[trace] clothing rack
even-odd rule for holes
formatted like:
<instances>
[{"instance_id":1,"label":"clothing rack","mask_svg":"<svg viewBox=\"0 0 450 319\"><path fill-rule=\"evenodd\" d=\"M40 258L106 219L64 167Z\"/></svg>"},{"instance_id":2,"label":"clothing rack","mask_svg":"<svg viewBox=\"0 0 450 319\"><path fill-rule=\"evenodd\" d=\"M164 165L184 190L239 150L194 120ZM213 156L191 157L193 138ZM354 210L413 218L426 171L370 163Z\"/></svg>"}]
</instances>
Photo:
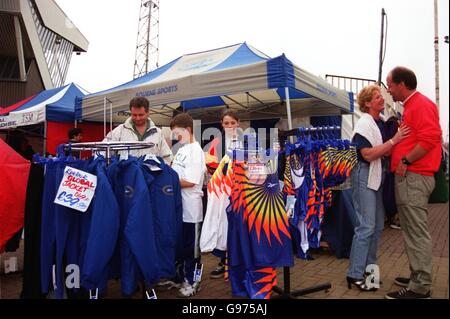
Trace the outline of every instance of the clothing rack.
<instances>
[{"instance_id":1,"label":"clothing rack","mask_svg":"<svg viewBox=\"0 0 450 319\"><path fill-rule=\"evenodd\" d=\"M319 134L323 132L330 132L337 131L341 130L341 126L321 126L317 127L301 127L294 129L286 131L280 131L279 134L280 137L285 138L292 136L297 136L307 134L315 133Z\"/></svg>"},{"instance_id":2,"label":"clothing rack","mask_svg":"<svg viewBox=\"0 0 450 319\"><path fill-rule=\"evenodd\" d=\"M278 298L285 299L293 299L297 297L320 291L329 292L327 291L333 287L329 282L311 287L305 288L299 290L291 291L290 278L290 267L283 267L283 276L284 286L285 287L281 288L277 286L272 288L273 291L280 295ZM297 136L301 135L315 132L336 131L340 130L342 128L339 126L325 126L323 127L302 127L287 131L281 132L279 134L280 137L286 138L290 136Z\"/></svg>"},{"instance_id":3,"label":"clothing rack","mask_svg":"<svg viewBox=\"0 0 450 319\"><path fill-rule=\"evenodd\" d=\"M111 154L112 151L127 151L151 148L155 146L155 143L146 142L133 141L129 142L99 142L77 143L73 143L63 144L64 151L84 151L101 152L105 152L105 157L108 164L110 164Z\"/></svg>"},{"instance_id":4,"label":"clothing rack","mask_svg":"<svg viewBox=\"0 0 450 319\"><path fill-rule=\"evenodd\" d=\"M65 151L83 151L100 152L104 152L106 161L109 166L111 159L111 152L120 151L127 151L144 149L151 148L156 144L149 142L131 141L129 142L95 142L77 143L73 143L63 144L58 147L58 152L61 148ZM157 299L155 291L146 287L145 283L142 281L141 283L143 291L143 299ZM98 299L98 289L93 290L89 290L89 299Z\"/></svg>"}]
</instances>

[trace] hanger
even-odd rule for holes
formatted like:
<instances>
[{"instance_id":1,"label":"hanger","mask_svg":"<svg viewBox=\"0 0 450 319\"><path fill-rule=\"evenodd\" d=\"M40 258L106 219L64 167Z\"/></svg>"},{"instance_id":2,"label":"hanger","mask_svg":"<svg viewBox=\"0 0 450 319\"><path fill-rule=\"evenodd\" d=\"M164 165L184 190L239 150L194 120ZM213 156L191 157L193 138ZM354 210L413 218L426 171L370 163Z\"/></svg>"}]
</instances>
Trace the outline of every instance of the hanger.
<instances>
[{"instance_id":1,"label":"hanger","mask_svg":"<svg viewBox=\"0 0 450 319\"><path fill-rule=\"evenodd\" d=\"M93 300L97 300L98 298L99 291L98 288L94 290L90 289L89 292L90 298L88 299Z\"/></svg>"},{"instance_id":2,"label":"hanger","mask_svg":"<svg viewBox=\"0 0 450 319\"><path fill-rule=\"evenodd\" d=\"M149 160L156 162L157 164L161 164L160 160L155 156L157 155L151 154L146 154L144 157L144 161Z\"/></svg>"}]
</instances>

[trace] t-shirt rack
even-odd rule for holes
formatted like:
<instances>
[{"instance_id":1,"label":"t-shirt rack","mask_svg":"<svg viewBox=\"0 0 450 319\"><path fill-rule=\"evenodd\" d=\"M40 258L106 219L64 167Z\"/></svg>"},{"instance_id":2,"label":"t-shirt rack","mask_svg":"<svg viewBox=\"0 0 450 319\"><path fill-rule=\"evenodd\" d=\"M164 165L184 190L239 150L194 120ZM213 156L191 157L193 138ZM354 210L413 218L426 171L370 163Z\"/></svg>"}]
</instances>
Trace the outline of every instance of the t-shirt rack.
<instances>
[{"instance_id":1,"label":"t-shirt rack","mask_svg":"<svg viewBox=\"0 0 450 319\"><path fill-rule=\"evenodd\" d=\"M290 267L283 267L284 284L283 288L277 286L273 287L273 291L280 295L278 298L287 299L293 299L297 297L324 290L327 291L333 286L328 282L314 286L293 291L291 291L291 286ZM291 136L302 136L313 133L314 134L322 134L322 132L331 132L335 131L340 130L340 126L327 126L323 127L314 127L306 128L302 127L282 133L279 135L285 138Z\"/></svg>"}]
</instances>

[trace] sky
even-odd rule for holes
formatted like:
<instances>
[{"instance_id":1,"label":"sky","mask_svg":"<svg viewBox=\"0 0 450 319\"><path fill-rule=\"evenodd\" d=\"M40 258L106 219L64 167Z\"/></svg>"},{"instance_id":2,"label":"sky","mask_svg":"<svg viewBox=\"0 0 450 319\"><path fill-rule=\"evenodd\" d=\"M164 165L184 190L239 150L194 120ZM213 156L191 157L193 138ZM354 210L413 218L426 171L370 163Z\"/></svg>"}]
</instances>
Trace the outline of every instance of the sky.
<instances>
[{"instance_id":1,"label":"sky","mask_svg":"<svg viewBox=\"0 0 450 319\"><path fill-rule=\"evenodd\" d=\"M163 65L184 54L193 53L245 42L274 58L284 53L295 65L324 78L328 74L365 78L377 80L378 76L381 27L381 9L385 9L387 16L387 45L382 77L383 83L389 70L398 65L409 67L415 72L418 79L418 90L435 101L434 14L433 0L276 0L160 0L160 49L159 66ZM92 93L107 89L132 80L134 65L140 4L141 0L55 0L90 43L87 53L73 56L66 82L75 82ZM449 35L449 0L439 0L440 98L441 125L446 139L448 127L449 93L449 44L444 42L444 36Z\"/></svg>"}]
</instances>

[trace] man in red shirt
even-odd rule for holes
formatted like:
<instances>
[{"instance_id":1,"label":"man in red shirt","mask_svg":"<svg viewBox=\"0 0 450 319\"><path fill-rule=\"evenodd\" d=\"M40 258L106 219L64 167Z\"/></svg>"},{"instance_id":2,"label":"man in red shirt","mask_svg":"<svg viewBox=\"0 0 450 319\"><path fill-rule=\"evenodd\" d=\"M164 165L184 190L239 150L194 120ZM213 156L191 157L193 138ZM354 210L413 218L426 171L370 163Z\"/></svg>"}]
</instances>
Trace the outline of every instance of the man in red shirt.
<instances>
[{"instance_id":1,"label":"man in red shirt","mask_svg":"<svg viewBox=\"0 0 450 319\"><path fill-rule=\"evenodd\" d=\"M404 110L402 122L411 129L410 135L395 146L392 151L391 170L395 172L395 194L405 246L409 261L411 271L410 278L395 278L395 284L405 287L398 291L386 294L386 299L411 299L430 298L430 292L432 281L432 246L431 237L428 230L428 211L427 207L429 198L435 186L434 173L438 171L442 154L442 131L440 125L438 108L432 101L417 91L417 80L414 72L404 67L396 67L387 76L388 91L396 102L403 102Z\"/></svg>"}]
</instances>

